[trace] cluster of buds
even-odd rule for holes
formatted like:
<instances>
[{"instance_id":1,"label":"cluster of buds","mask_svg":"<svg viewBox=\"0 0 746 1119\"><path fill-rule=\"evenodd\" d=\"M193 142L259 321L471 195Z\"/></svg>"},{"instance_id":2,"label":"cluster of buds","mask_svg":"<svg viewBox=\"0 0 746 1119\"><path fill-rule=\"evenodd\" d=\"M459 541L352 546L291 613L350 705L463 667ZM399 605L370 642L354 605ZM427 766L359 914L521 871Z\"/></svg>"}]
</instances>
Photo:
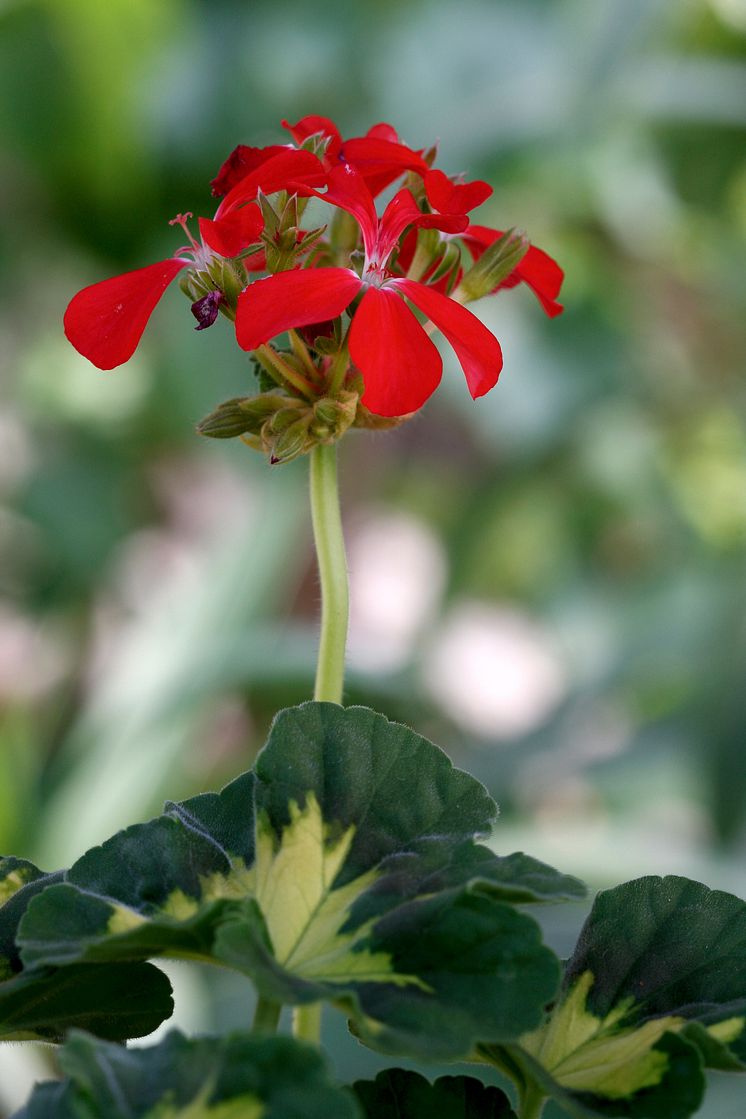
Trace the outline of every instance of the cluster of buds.
<instances>
[{"instance_id":1,"label":"cluster of buds","mask_svg":"<svg viewBox=\"0 0 746 1119\"><path fill-rule=\"evenodd\" d=\"M238 436L249 446L266 454L271 464L285 463L311 450L314 446L336 442L354 424L359 405L359 394L353 391L341 390L336 398L322 397L312 402L277 392L267 392L252 397L234 398L221 404L196 427L200 434L216 438L232 438Z\"/></svg>"},{"instance_id":2,"label":"cluster of buds","mask_svg":"<svg viewBox=\"0 0 746 1119\"><path fill-rule=\"evenodd\" d=\"M336 441L351 427L391 426L421 408L440 382L443 362L429 335L438 328L454 349L474 399L495 386L503 363L499 341L464 304L521 282L531 287L550 316L562 311L557 299L563 274L555 262L521 235L471 223L469 212L490 198L491 188L481 181L465 182L434 167L436 149L413 149L402 143L391 125L377 124L364 136L344 140L335 125L324 117L307 117L288 127L293 143L259 148L238 145L212 182L213 193L221 199L213 218L199 218L199 240L189 231L187 214L174 219L189 240L169 259L87 287L72 299L65 317L65 331L74 346L100 368L108 369L129 360L164 289L178 276L201 332L223 316L233 323L238 346L251 353L260 369L260 394L223 403L198 426L201 433L220 438L239 437L277 463L289 461L318 444ZM375 198L400 178L402 183L379 216ZM306 218L319 214L318 199L328 208L315 223Z\"/></svg>"}]
</instances>

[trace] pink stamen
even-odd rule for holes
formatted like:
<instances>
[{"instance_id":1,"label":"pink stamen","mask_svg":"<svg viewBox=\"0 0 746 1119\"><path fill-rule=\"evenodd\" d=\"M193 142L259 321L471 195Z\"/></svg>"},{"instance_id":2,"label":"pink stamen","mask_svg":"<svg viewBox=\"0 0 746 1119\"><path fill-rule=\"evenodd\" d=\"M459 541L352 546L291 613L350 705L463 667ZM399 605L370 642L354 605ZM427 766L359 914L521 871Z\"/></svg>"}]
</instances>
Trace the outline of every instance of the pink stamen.
<instances>
[{"instance_id":1,"label":"pink stamen","mask_svg":"<svg viewBox=\"0 0 746 1119\"><path fill-rule=\"evenodd\" d=\"M199 250L201 246L196 242L188 227L187 223L189 219L193 218L192 212L187 212L183 214L179 213L167 223L171 226L177 225L181 226L193 249Z\"/></svg>"}]
</instances>

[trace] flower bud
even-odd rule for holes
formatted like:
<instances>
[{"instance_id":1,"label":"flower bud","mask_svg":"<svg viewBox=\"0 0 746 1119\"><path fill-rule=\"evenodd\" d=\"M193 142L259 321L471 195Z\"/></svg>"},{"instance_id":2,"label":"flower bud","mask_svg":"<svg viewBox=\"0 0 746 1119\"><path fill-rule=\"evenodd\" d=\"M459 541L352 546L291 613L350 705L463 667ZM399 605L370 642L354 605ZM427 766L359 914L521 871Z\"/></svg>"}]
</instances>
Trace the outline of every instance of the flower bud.
<instances>
[{"instance_id":1,"label":"flower bud","mask_svg":"<svg viewBox=\"0 0 746 1119\"><path fill-rule=\"evenodd\" d=\"M309 438L309 415L305 415L288 426L275 437L267 439L270 462L273 465L289 462L306 452L313 445L313 441Z\"/></svg>"},{"instance_id":2,"label":"flower bud","mask_svg":"<svg viewBox=\"0 0 746 1119\"><path fill-rule=\"evenodd\" d=\"M315 440L322 443L337 441L354 422L359 398L357 392L342 391L337 399L326 397L316 402L313 409L313 420L309 431Z\"/></svg>"},{"instance_id":3,"label":"flower bud","mask_svg":"<svg viewBox=\"0 0 746 1119\"><path fill-rule=\"evenodd\" d=\"M266 393L255 397L233 398L222 403L197 425L197 432L202 435L214 438L231 438L251 433L258 434L267 420L286 404L287 398L281 393Z\"/></svg>"},{"instance_id":4,"label":"flower bud","mask_svg":"<svg viewBox=\"0 0 746 1119\"><path fill-rule=\"evenodd\" d=\"M530 246L529 240L524 234L511 229L506 232L488 248L464 275L457 290L462 303L477 299L492 292L497 286L509 276L524 257Z\"/></svg>"}]
</instances>

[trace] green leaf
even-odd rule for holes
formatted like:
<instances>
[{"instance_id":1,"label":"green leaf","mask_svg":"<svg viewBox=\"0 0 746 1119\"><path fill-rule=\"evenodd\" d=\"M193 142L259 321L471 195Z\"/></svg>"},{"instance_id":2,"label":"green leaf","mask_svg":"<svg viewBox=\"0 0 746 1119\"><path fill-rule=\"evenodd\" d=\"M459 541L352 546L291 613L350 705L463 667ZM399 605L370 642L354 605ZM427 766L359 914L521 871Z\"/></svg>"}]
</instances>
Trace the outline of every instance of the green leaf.
<instances>
[{"instance_id":1,"label":"green leaf","mask_svg":"<svg viewBox=\"0 0 746 1119\"><path fill-rule=\"evenodd\" d=\"M151 1032L173 1012L169 979L159 970L144 962L112 967L81 965L60 969L48 967L23 971L16 943L18 924L31 899L60 878L59 874L46 875L25 860L6 858L0 861L0 890L5 884L5 904L0 907L0 1041L36 1039L58 1041L71 1026L83 1027L103 1037L116 1040L142 1036Z\"/></svg>"},{"instance_id":2,"label":"green leaf","mask_svg":"<svg viewBox=\"0 0 746 1119\"><path fill-rule=\"evenodd\" d=\"M43 877L43 873L32 862L11 856L0 857L0 905L4 905L15 893L28 883Z\"/></svg>"},{"instance_id":3,"label":"green leaf","mask_svg":"<svg viewBox=\"0 0 746 1119\"><path fill-rule=\"evenodd\" d=\"M555 984L555 964L532 920L495 898L507 888L509 875L500 881L501 860L473 843L473 836L488 832L497 810L481 784L455 769L444 754L424 738L363 708L345 710L332 704L310 704L280 715L256 766L257 857L255 898L227 920L217 934L216 950L223 960L250 973L264 995L285 1002L334 1001L353 1017L355 1032L367 1043L387 1051L443 1057L465 1054L482 1029L494 1036L516 1035L518 1019L537 1019Z\"/></svg>"},{"instance_id":4,"label":"green leaf","mask_svg":"<svg viewBox=\"0 0 746 1119\"><path fill-rule=\"evenodd\" d=\"M704 1089L702 1065L736 1071L746 1067L746 904L738 898L680 877L647 877L599 894L581 933L575 953L567 965L562 994L545 1025L521 1038L518 1046L484 1047L483 1053L505 1071L535 1082L575 1116L625 1116L639 1119L683 1119L697 1111Z\"/></svg>"},{"instance_id":5,"label":"green leaf","mask_svg":"<svg viewBox=\"0 0 746 1119\"><path fill-rule=\"evenodd\" d=\"M0 1041L34 1040L59 1041L70 1027L83 1028L103 1038L114 1040L124 1040L148 1035L173 1013L170 982L162 971L148 963L130 963L113 966L77 965L66 968L23 972L0 985Z\"/></svg>"},{"instance_id":6,"label":"green leaf","mask_svg":"<svg viewBox=\"0 0 746 1119\"><path fill-rule=\"evenodd\" d=\"M44 1082L36 1085L27 1105L20 1111L16 1113L13 1119L79 1119L79 1114L74 1108L72 1097L72 1085L68 1082Z\"/></svg>"},{"instance_id":7,"label":"green leaf","mask_svg":"<svg viewBox=\"0 0 746 1119\"><path fill-rule=\"evenodd\" d=\"M203 794L180 804L168 804L165 814L145 824L131 826L82 857L65 875L65 882L47 889L23 921L20 937L26 966L140 959L160 955L215 962L212 947L215 930L230 904L250 893L254 876L246 868L253 859L254 828L253 809L253 773L238 777L219 794Z\"/></svg>"},{"instance_id":8,"label":"green leaf","mask_svg":"<svg viewBox=\"0 0 746 1119\"><path fill-rule=\"evenodd\" d=\"M374 1081L357 1081L353 1087L367 1119L517 1119L507 1097L499 1088L484 1085L475 1078L463 1076L445 1076L431 1083L418 1073L401 1069L389 1069L379 1073Z\"/></svg>"},{"instance_id":9,"label":"green leaf","mask_svg":"<svg viewBox=\"0 0 746 1119\"><path fill-rule=\"evenodd\" d=\"M473 841L490 830L497 808L481 784L453 767L445 754L426 739L366 709L311 702L279 714L252 774L238 779L221 792L168 807L164 816L122 832L75 863L63 883L49 888L33 903L21 927L25 965L128 959L160 954L215 960L249 974L265 998L296 1004L328 999L353 1017L357 1034L370 1044L388 1051L446 1057L465 1055L478 1038L504 1042L537 1025L558 981L558 962L542 943L537 923L508 904L581 895L581 884L522 854L501 858Z\"/></svg>"},{"instance_id":10,"label":"green leaf","mask_svg":"<svg viewBox=\"0 0 746 1119\"><path fill-rule=\"evenodd\" d=\"M332 1083L321 1055L316 1050L287 1037L256 1038L245 1034L190 1040L175 1030L158 1046L130 1050L74 1032L59 1054L59 1063L68 1080L61 1086L39 1085L25 1108L15 1119L331 1119L358 1119L360 1113L351 1092Z\"/></svg>"}]
</instances>

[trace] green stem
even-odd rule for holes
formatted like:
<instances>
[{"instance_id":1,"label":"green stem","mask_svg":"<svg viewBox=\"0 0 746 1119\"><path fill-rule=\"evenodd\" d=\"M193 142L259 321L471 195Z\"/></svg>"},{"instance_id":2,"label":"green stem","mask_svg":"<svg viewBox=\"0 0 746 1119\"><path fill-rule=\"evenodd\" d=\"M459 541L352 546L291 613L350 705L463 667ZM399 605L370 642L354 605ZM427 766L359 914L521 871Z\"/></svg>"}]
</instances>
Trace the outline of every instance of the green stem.
<instances>
[{"instance_id":1,"label":"green stem","mask_svg":"<svg viewBox=\"0 0 746 1119\"><path fill-rule=\"evenodd\" d=\"M327 394L332 397L336 396L342 386L349 362L346 336L341 343L339 351L335 356L327 376Z\"/></svg>"},{"instance_id":2,"label":"green stem","mask_svg":"<svg viewBox=\"0 0 746 1119\"><path fill-rule=\"evenodd\" d=\"M345 651L348 620L348 590L347 569L338 493L336 444L315 446L310 455L310 492L314 538L318 560L322 601L320 638L314 695L315 699L341 704L343 693Z\"/></svg>"},{"instance_id":3,"label":"green stem","mask_svg":"<svg viewBox=\"0 0 746 1119\"><path fill-rule=\"evenodd\" d=\"M252 1028L252 1033L275 1033L277 1029L282 1007L281 1004L259 996L257 1001Z\"/></svg>"},{"instance_id":4,"label":"green stem","mask_svg":"<svg viewBox=\"0 0 746 1119\"><path fill-rule=\"evenodd\" d=\"M308 375L309 381L314 382L319 381L319 371L314 364L309 353L309 351L303 340L296 330L289 330L289 337L292 350L295 355L302 363Z\"/></svg>"},{"instance_id":5,"label":"green stem","mask_svg":"<svg viewBox=\"0 0 746 1119\"><path fill-rule=\"evenodd\" d=\"M322 1005L320 1002L298 1006L293 1010L293 1033L296 1038L307 1041L312 1044L319 1045L320 1041Z\"/></svg>"},{"instance_id":6,"label":"green stem","mask_svg":"<svg viewBox=\"0 0 746 1119\"><path fill-rule=\"evenodd\" d=\"M417 280L421 279L431 261L431 254L422 241L418 239L418 241L413 258L407 273L407 278Z\"/></svg>"},{"instance_id":7,"label":"green stem","mask_svg":"<svg viewBox=\"0 0 746 1119\"><path fill-rule=\"evenodd\" d=\"M309 380L295 370L268 344L263 344L254 351L254 355L265 370L276 382L278 375L309 399L314 399L317 394L315 389ZM282 381L278 382L284 387Z\"/></svg>"},{"instance_id":8,"label":"green stem","mask_svg":"<svg viewBox=\"0 0 746 1119\"><path fill-rule=\"evenodd\" d=\"M529 1082L525 1089L521 1094L518 1108L518 1112L520 1119L540 1119L547 1101L546 1095L533 1083Z\"/></svg>"}]
</instances>

